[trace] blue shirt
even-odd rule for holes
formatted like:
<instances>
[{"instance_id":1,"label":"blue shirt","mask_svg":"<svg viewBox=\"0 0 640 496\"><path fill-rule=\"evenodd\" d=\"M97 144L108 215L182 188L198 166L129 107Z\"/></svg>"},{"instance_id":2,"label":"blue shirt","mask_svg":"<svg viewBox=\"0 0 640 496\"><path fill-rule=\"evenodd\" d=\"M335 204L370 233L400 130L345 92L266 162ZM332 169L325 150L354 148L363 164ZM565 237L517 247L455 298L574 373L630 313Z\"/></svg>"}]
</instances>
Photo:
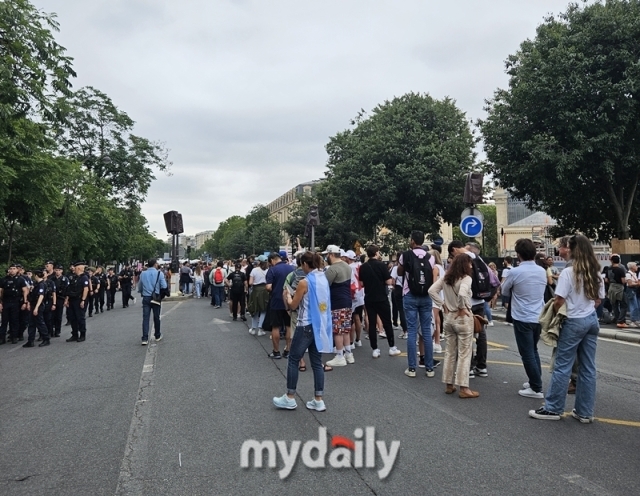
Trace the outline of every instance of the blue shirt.
<instances>
[{"instance_id":1,"label":"blue shirt","mask_svg":"<svg viewBox=\"0 0 640 496\"><path fill-rule=\"evenodd\" d=\"M158 290L167 288L167 284L164 275L155 268L149 268L141 273L138 285L138 290L142 295L144 297L151 297L153 292L161 292ZM155 284L157 279L157 285Z\"/></svg>"},{"instance_id":2,"label":"blue shirt","mask_svg":"<svg viewBox=\"0 0 640 496\"><path fill-rule=\"evenodd\" d=\"M286 278L290 273L294 271L294 267L282 261L271 267L267 273L266 278L266 283L272 285L271 293L270 308L274 310L285 310L285 307L282 295Z\"/></svg>"},{"instance_id":3,"label":"blue shirt","mask_svg":"<svg viewBox=\"0 0 640 496\"><path fill-rule=\"evenodd\" d=\"M544 294L547 283L547 279L546 270L532 261L523 261L520 265L509 270L507 275L502 285L502 294L506 296L511 295L511 314L513 319L521 322L530 323L539 323L539 317L544 306Z\"/></svg>"}]
</instances>

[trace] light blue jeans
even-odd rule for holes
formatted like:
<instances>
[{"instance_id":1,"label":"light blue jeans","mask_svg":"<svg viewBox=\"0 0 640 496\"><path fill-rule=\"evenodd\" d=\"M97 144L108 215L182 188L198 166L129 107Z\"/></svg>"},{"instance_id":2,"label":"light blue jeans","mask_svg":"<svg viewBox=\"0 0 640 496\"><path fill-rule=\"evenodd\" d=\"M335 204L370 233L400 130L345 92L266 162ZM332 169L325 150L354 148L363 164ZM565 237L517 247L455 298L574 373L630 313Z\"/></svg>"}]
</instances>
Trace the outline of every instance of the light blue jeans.
<instances>
[{"instance_id":1,"label":"light blue jeans","mask_svg":"<svg viewBox=\"0 0 640 496\"><path fill-rule=\"evenodd\" d=\"M203 282L200 280L196 280L194 284L195 284L195 296L198 298L202 297L201 296L202 286Z\"/></svg>"},{"instance_id":2,"label":"light blue jeans","mask_svg":"<svg viewBox=\"0 0 640 496\"><path fill-rule=\"evenodd\" d=\"M403 298L403 304L404 308L408 334L407 342L408 368L416 368L416 344L418 324L418 318L423 332L423 341L425 349L425 366L428 370L433 368L433 344L431 336L432 304L432 299L428 296L416 296L408 292Z\"/></svg>"},{"instance_id":3,"label":"light blue jeans","mask_svg":"<svg viewBox=\"0 0 640 496\"><path fill-rule=\"evenodd\" d=\"M638 300L635 289L629 288L625 288L625 295L627 299L629 315L631 320L634 322L640 321L640 308Z\"/></svg>"},{"instance_id":4,"label":"light blue jeans","mask_svg":"<svg viewBox=\"0 0 640 496\"><path fill-rule=\"evenodd\" d=\"M562 414L565 408L566 394L570 379L573 364L577 354L580 365L577 379L575 399L575 409L579 416L592 417L594 413L596 386L596 370L595 359L599 326L595 310L590 316L582 318L569 318L565 320L561 330L558 342L555 366L545 400L545 409L550 412Z\"/></svg>"}]
</instances>

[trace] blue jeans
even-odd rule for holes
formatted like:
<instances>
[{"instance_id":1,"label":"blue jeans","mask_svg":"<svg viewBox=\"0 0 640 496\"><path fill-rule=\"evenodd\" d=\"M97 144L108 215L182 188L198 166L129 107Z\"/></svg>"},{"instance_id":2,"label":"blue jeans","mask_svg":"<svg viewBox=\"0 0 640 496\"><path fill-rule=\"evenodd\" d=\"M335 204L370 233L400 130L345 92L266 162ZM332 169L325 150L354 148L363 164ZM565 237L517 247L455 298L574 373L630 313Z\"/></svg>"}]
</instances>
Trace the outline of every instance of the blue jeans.
<instances>
[{"instance_id":1,"label":"blue jeans","mask_svg":"<svg viewBox=\"0 0 640 496\"><path fill-rule=\"evenodd\" d=\"M490 303L485 301L484 303L484 307L485 315L488 321L491 322L492 322L492 314L491 310Z\"/></svg>"},{"instance_id":2,"label":"blue jeans","mask_svg":"<svg viewBox=\"0 0 640 496\"><path fill-rule=\"evenodd\" d=\"M640 309L635 289L629 288L625 288L625 295L627 299L629 315L631 320L634 322L640 321Z\"/></svg>"},{"instance_id":3,"label":"blue jeans","mask_svg":"<svg viewBox=\"0 0 640 496\"><path fill-rule=\"evenodd\" d=\"M190 294L191 287L191 283L189 282L185 282L183 286L183 293L186 294Z\"/></svg>"},{"instance_id":4,"label":"blue jeans","mask_svg":"<svg viewBox=\"0 0 640 496\"><path fill-rule=\"evenodd\" d=\"M155 331L154 335L157 339L161 335L160 326L160 315L161 305L151 304L151 297L143 296L142 299L143 314L142 329L143 334L142 341L148 341L149 339L150 315L153 310L154 326Z\"/></svg>"},{"instance_id":5,"label":"blue jeans","mask_svg":"<svg viewBox=\"0 0 640 496\"><path fill-rule=\"evenodd\" d=\"M418 318L422 331L423 341L425 349L425 366L428 370L433 368L433 344L431 336L432 304L432 299L428 296L416 296L408 292L403 298L403 303L407 325L408 337L407 347L408 363L408 368L416 368L416 343L418 323Z\"/></svg>"},{"instance_id":6,"label":"blue jeans","mask_svg":"<svg viewBox=\"0 0 640 496\"><path fill-rule=\"evenodd\" d=\"M561 330L558 342L555 366L545 401L545 410L560 414L564 412L567 388L569 384L572 366L577 354L580 364L577 380L575 399L575 409L579 415L589 417L593 416L594 412L596 385L596 370L595 359L599 326L595 311L587 317L566 319Z\"/></svg>"},{"instance_id":7,"label":"blue jeans","mask_svg":"<svg viewBox=\"0 0 640 496\"><path fill-rule=\"evenodd\" d=\"M536 392L541 392L542 388L541 365L537 346L541 332L541 325L537 323L522 322L514 319L513 322L514 332L517 345L528 380L531 389Z\"/></svg>"},{"instance_id":8,"label":"blue jeans","mask_svg":"<svg viewBox=\"0 0 640 496\"><path fill-rule=\"evenodd\" d=\"M219 307L222 305L224 298L224 286L211 286L212 294L212 300L214 303L214 305Z\"/></svg>"},{"instance_id":9,"label":"blue jeans","mask_svg":"<svg viewBox=\"0 0 640 496\"><path fill-rule=\"evenodd\" d=\"M194 283L195 287L195 294L197 298L200 298L201 297L202 287L202 281L198 280Z\"/></svg>"},{"instance_id":10,"label":"blue jeans","mask_svg":"<svg viewBox=\"0 0 640 496\"><path fill-rule=\"evenodd\" d=\"M295 394L298 380L299 370L299 364L306 350L308 349L311 366L313 371L315 396L322 397L324 390L324 372L320 353L319 353L315 344L314 332L311 325L301 327L296 327L292 340L287 369L287 394Z\"/></svg>"}]
</instances>

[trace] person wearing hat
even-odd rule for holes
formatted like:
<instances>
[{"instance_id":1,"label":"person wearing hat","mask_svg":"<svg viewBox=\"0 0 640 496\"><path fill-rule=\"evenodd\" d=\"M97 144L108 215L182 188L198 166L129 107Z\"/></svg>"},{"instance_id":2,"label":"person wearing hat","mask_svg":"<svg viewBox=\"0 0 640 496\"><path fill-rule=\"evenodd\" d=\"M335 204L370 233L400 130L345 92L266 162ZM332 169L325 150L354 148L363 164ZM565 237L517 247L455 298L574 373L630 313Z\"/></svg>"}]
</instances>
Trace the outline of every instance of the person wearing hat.
<instances>
[{"instance_id":1,"label":"person wearing hat","mask_svg":"<svg viewBox=\"0 0 640 496\"><path fill-rule=\"evenodd\" d=\"M240 313L242 321L246 321L246 296L248 289L247 277L240 262L235 263L235 270L227 276L227 285L229 289L229 294L231 302L231 306L233 321L237 321L238 307L240 307Z\"/></svg>"},{"instance_id":2,"label":"person wearing hat","mask_svg":"<svg viewBox=\"0 0 640 496\"><path fill-rule=\"evenodd\" d=\"M83 342L86 338L86 321L85 314L88 303L88 298L90 283L88 276L85 273L85 263L82 261L78 261L73 264L74 268L74 280L68 285L65 301L65 305L68 309L68 316L72 329L72 336L65 341L69 342Z\"/></svg>"},{"instance_id":3,"label":"person wearing hat","mask_svg":"<svg viewBox=\"0 0 640 496\"><path fill-rule=\"evenodd\" d=\"M56 296L56 305L52 315L53 321L53 332L49 337L60 337L64 307L63 303L65 298L64 297L67 287L69 283L69 279L63 274L63 265L57 265L52 276L46 279L49 280L53 283Z\"/></svg>"},{"instance_id":4,"label":"person wearing hat","mask_svg":"<svg viewBox=\"0 0 640 496\"><path fill-rule=\"evenodd\" d=\"M22 340L28 326L29 316L29 311L27 308L28 305L22 305L20 309L20 317L19 322L20 332L20 336L19 340ZM33 283L31 278L29 274L25 272L24 267L20 264L16 264L17 272L18 276L22 278L27 286L28 292L30 291Z\"/></svg>"},{"instance_id":5,"label":"person wearing hat","mask_svg":"<svg viewBox=\"0 0 640 496\"><path fill-rule=\"evenodd\" d=\"M128 308L130 300L134 300L135 304L135 299L132 295L132 286L134 274L131 269L130 264L127 263L119 275L119 281L121 289L122 295L122 300L123 308Z\"/></svg>"},{"instance_id":6,"label":"person wearing hat","mask_svg":"<svg viewBox=\"0 0 640 496\"><path fill-rule=\"evenodd\" d=\"M352 352L350 339L352 315L351 282L352 268L340 258L347 254L336 245L329 245L323 253L327 258L329 266L324 273L329 284L330 294L333 336L336 350L336 357L326 363L331 367L343 366L356 363Z\"/></svg>"},{"instance_id":7,"label":"person wearing hat","mask_svg":"<svg viewBox=\"0 0 640 496\"><path fill-rule=\"evenodd\" d=\"M353 250L348 250L345 254L345 258L351 269L351 283L352 307L352 323L350 340L352 344L352 348L362 346L361 339L361 335L364 313L364 289L359 277L359 272L361 264L359 258Z\"/></svg>"},{"instance_id":8,"label":"person wearing hat","mask_svg":"<svg viewBox=\"0 0 640 496\"><path fill-rule=\"evenodd\" d=\"M27 348L34 347L36 328L38 331L42 340L38 347L42 347L50 345L50 337L44 317L44 313L47 288L44 278L45 271L42 269L37 269L32 272L34 280L34 286L28 297L29 305L28 304L29 312L28 336L27 342L22 347Z\"/></svg>"},{"instance_id":9,"label":"person wearing hat","mask_svg":"<svg viewBox=\"0 0 640 496\"><path fill-rule=\"evenodd\" d=\"M8 275L0 281L0 311L2 315L2 322L0 326L0 344L6 343L7 329L7 325L9 325L11 343L16 344L22 337L20 325L20 313L22 309L27 307L27 301L29 293L29 289L23 278L18 275L18 270L16 264L11 264L8 270Z\"/></svg>"},{"instance_id":10,"label":"person wearing hat","mask_svg":"<svg viewBox=\"0 0 640 496\"><path fill-rule=\"evenodd\" d=\"M95 296L95 313L104 313L105 295L107 288L107 279L106 275L102 266L98 266L95 272L95 276L98 280L98 288L97 293Z\"/></svg>"},{"instance_id":11,"label":"person wearing hat","mask_svg":"<svg viewBox=\"0 0 640 496\"><path fill-rule=\"evenodd\" d=\"M287 276L295 269L286 263L281 253L271 253L268 258L269 263L271 266L266 277L266 289L271 293L270 308L270 314L273 350L269 357L275 359L288 358L291 341L291 319L284 302L283 295L284 284ZM282 355L279 350L280 330L284 326L286 345ZM286 258L286 251L284 254Z\"/></svg>"}]
</instances>

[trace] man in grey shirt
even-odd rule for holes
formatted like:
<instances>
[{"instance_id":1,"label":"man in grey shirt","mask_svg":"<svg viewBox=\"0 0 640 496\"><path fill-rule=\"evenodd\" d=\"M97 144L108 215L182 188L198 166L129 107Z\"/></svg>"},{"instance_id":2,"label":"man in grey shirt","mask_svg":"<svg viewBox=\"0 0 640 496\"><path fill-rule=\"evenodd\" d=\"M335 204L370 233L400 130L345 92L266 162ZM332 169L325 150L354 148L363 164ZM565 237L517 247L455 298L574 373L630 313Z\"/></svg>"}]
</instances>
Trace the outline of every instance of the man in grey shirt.
<instances>
[{"instance_id":1,"label":"man in grey shirt","mask_svg":"<svg viewBox=\"0 0 640 496\"><path fill-rule=\"evenodd\" d=\"M547 282L546 270L533 261L537 251L531 239L522 238L516 241L515 250L521 265L510 270L502 285L503 294L511 297L510 302L515 338L522 361L529 380L519 392L521 396L540 399L544 398L542 391L541 365L537 347L541 332L541 326L539 322L539 316L544 306L544 293Z\"/></svg>"},{"instance_id":2,"label":"man in grey shirt","mask_svg":"<svg viewBox=\"0 0 640 496\"><path fill-rule=\"evenodd\" d=\"M329 245L324 253L327 257L329 264L325 274L330 286L330 295L333 331L336 353L335 358L327 362L327 366L336 367L356 363L351 349L350 336L352 316L351 277L351 267L341 259L342 251L337 245Z\"/></svg>"}]
</instances>

